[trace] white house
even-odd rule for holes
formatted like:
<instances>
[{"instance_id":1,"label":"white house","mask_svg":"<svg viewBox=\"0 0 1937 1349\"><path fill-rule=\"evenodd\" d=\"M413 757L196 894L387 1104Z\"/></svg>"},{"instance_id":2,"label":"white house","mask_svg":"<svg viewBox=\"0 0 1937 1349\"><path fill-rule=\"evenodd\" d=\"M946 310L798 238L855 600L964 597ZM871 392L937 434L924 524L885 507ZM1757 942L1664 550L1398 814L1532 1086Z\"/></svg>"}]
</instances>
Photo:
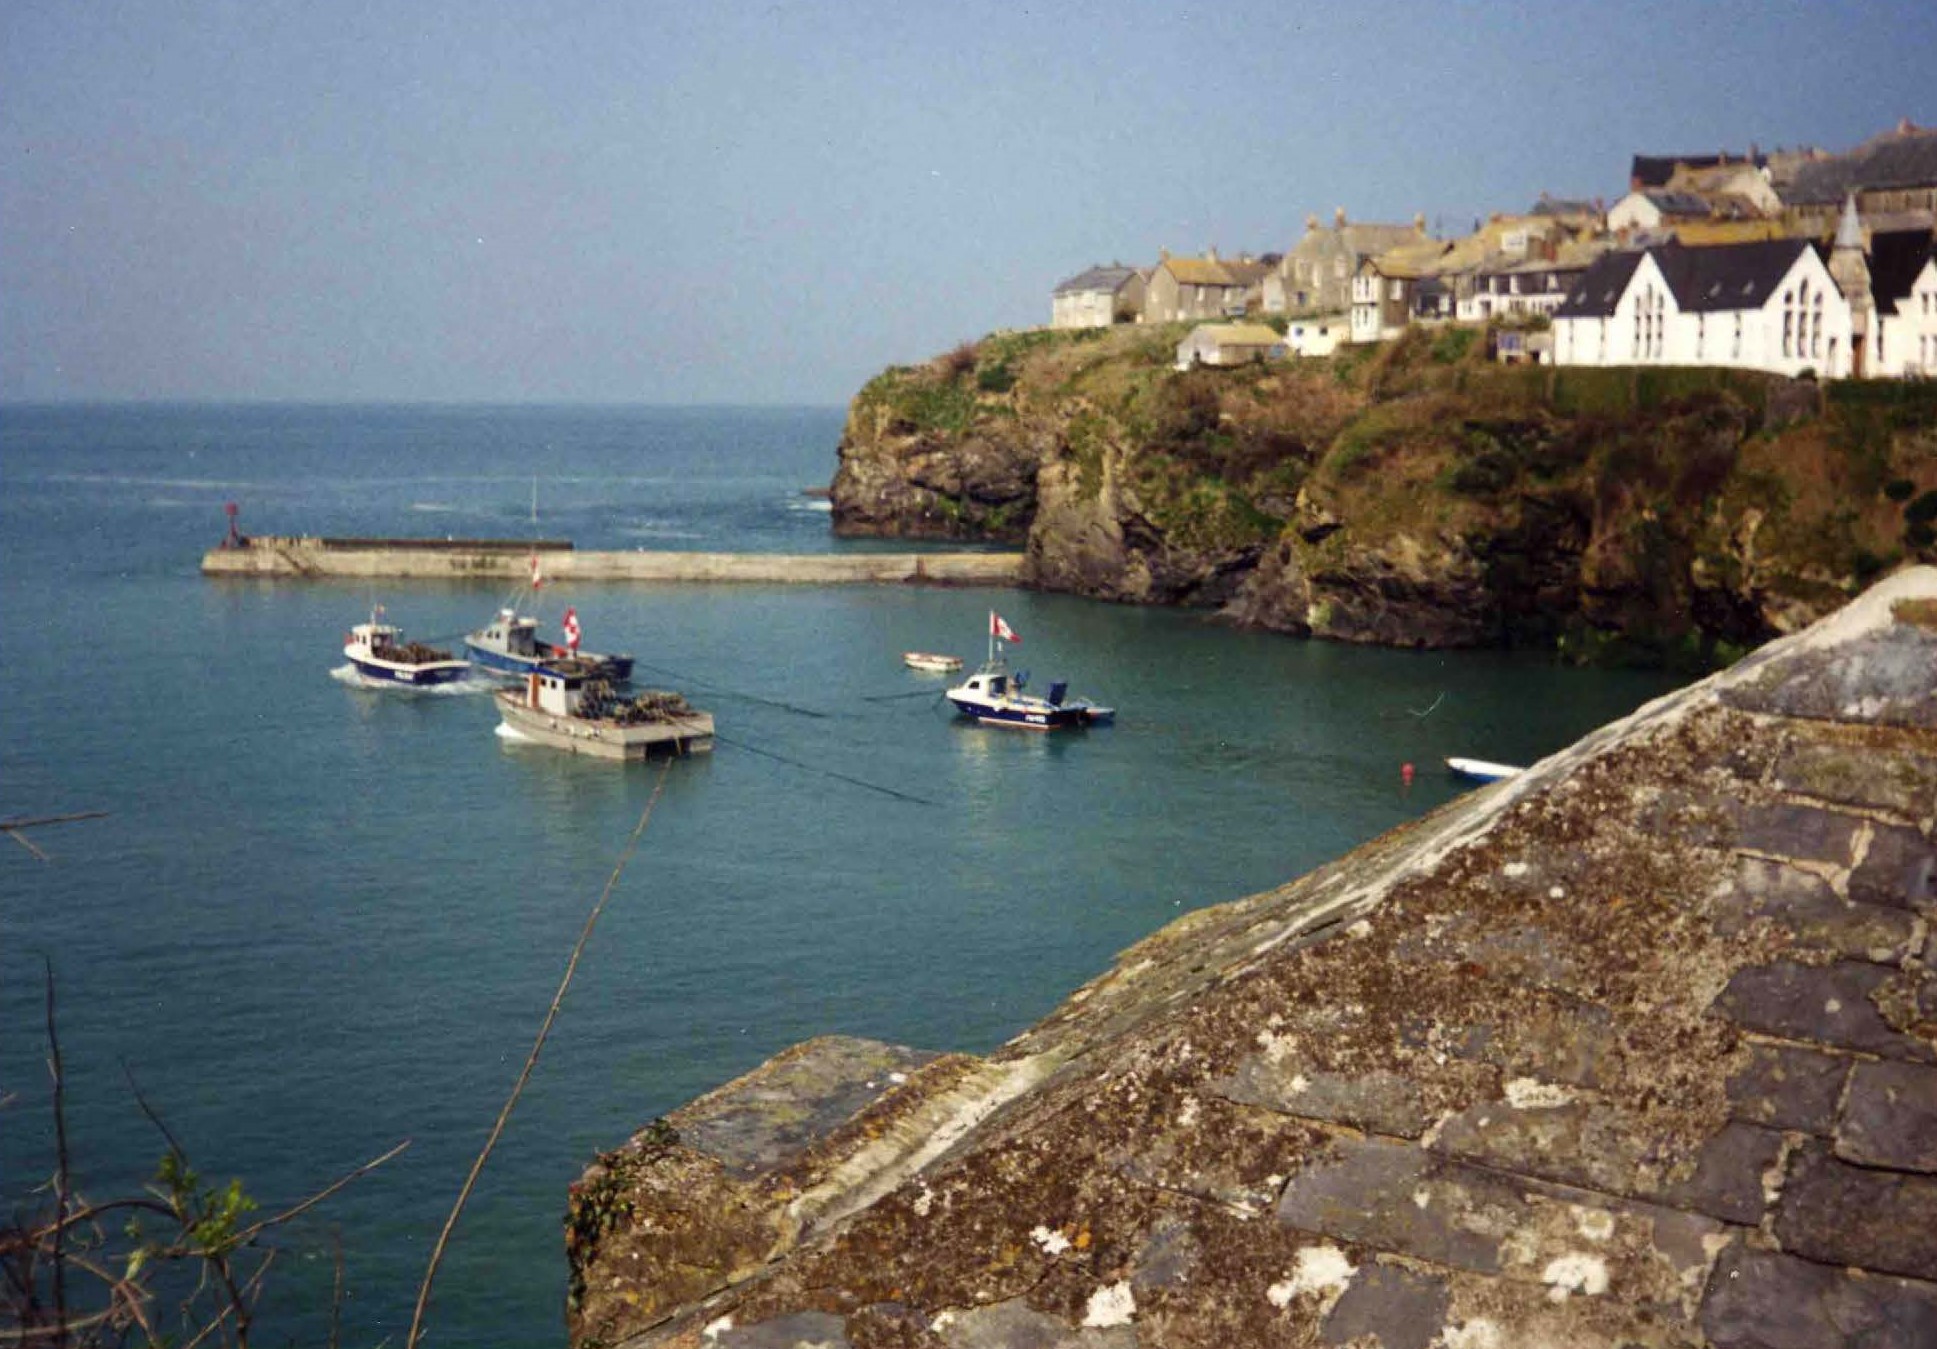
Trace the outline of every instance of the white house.
<instances>
[{"instance_id":1,"label":"white house","mask_svg":"<svg viewBox=\"0 0 1937 1349\"><path fill-rule=\"evenodd\" d=\"M1869 374L1882 377L1937 377L1937 252L1930 229L1875 234L1871 241L1869 267L1875 314Z\"/></svg>"},{"instance_id":2,"label":"white house","mask_svg":"<svg viewBox=\"0 0 1937 1349\"><path fill-rule=\"evenodd\" d=\"M1793 377L1808 369L1827 379L1851 373L1851 310L1819 247L1806 240L1777 240L1699 248L1672 243L1646 250L1611 253L1593 264L1553 317L1554 359L1558 365L1712 365L1765 370Z\"/></svg>"},{"instance_id":3,"label":"white house","mask_svg":"<svg viewBox=\"0 0 1937 1349\"><path fill-rule=\"evenodd\" d=\"M1607 217L1607 231L1618 234L1657 230L1681 221L1710 219L1711 211L1708 201L1692 192L1657 189L1632 191L1610 208Z\"/></svg>"},{"instance_id":4,"label":"white house","mask_svg":"<svg viewBox=\"0 0 1937 1349\"><path fill-rule=\"evenodd\" d=\"M1350 319L1346 312L1289 320L1283 340L1286 350L1298 357L1330 356L1339 345L1347 340Z\"/></svg>"},{"instance_id":5,"label":"white house","mask_svg":"<svg viewBox=\"0 0 1937 1349\"><path fill-rule=\"evenodd\" d=\"M1286 350L1284 339L1271 327L1261 324L1200 324L1176 347L1176 369L1187 369L1194 365L1231 366L1282 358Z\"/></svg>"}]
</instances>

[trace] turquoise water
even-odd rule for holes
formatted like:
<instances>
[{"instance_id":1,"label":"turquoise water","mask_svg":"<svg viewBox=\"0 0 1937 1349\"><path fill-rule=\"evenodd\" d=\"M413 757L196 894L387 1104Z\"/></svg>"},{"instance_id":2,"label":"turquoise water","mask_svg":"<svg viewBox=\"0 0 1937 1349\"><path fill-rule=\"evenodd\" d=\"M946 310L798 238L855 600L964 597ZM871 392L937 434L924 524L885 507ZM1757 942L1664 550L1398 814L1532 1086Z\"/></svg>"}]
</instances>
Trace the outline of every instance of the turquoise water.
<instances>
[{"instance_id":1,"label":"turquoise water","mask_svg":"<svg viewBox=\"0 0 1937 1349\"><path fill-rule=\"evenodd\" d=\"M0 1099L0 1196L13 1200L51 1171L39 961L55 964L76 1156L96 1196L139 1182L162 1150L122 1076L124 1060L205 1173L240 1176L270 1209L407 1138L410 1150L288 1233L265 1310L272 1337L316 1341L330 1280L329 1230L340 1231L347 1261L346 1344L400 1341L429 1246L530 1045L578 931L651 792L658 771L576 761L500 740L485 696L364 691L334 679L343 631L377 601L416 636L447 637L477 625L504 597L492 586L203 581L195 567L233 499L253 532L525 535L536 473L541 533L595 547L838 550L806 488L831 477L840 410L0 409L0 816L106 809L109 818L36 832L48 863L9 843L0 855ZM1122 948L1187 909L1270 887L1448 799L1459 789L1436 766L1449 753L1527 762L1670 686L1657 676L1567 670L1525 655L1383 652L1230 631L1201 616L1013 592L878 588L578 587L545 600L544 617L576 604L589 648L625 650L719 718L717 753L674 766L637 856L613 896L529 1089L482 1181L439 1278L433 1333L442 1344L517 1345L562 1337L564 1188L597 1150L802 1037L842 1031L940 1049L989 1050L1042 1015ZM900 667L904 648L979 655L991 606L1023 635L1015 663L1121 709L1117 726L1052 738L960 725L935 703L942 681Z\"/></svg>"}]
</instances>

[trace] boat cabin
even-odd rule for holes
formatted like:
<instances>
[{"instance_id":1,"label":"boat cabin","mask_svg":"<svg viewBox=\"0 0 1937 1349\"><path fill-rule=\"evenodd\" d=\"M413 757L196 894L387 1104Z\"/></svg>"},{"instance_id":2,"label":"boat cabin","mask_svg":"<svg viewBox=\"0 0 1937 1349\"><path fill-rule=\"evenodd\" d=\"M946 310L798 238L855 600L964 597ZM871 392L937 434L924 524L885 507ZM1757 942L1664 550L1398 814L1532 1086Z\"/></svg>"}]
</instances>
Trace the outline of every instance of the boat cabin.
<instances>
[{"instance_id":1,"label":"boat cabin","mask_svg":"<svg viewBox=\"0 0 1937 1349\"><path fill-rule=\"evenodd\" d=\"M474 640L492 649L515 657L534 658L540 655L535 636L537 622L535 618L517 616L512 608L502 609Z\"/></svg>"},{"instance_id":2,"label":"boat cabin","mask_svg":"<svg viewBox=\"0 0 1937 1349\"><path fill-rule=\"evenodd\" d=\"M401 629L393 625L372 622L354 625L351 629L345 653L354 658L360 656L373 659L386 658L391 649L399 645L402 634Z\"/></svg>"},{"instance_id":3,"label":"boat cabin","mask_svg":"<svg viewBox=\"0 0 1937 1349\"><path fill-rule=\"evenodd\" d=\"M524 703L527 708L557 716L579 716L584 699L585 675L574 671L546 668L527 674Z\"/></svg>"}]
</instances>

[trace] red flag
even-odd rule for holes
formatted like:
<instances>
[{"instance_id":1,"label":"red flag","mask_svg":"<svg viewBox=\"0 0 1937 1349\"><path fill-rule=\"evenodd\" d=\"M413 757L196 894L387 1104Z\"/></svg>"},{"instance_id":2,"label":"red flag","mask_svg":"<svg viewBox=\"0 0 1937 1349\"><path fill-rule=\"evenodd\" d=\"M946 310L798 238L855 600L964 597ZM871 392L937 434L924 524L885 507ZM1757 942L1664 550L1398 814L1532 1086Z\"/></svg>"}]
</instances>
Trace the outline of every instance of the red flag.
<instances>
[{"instance_id":1,"label":"red flag","mask_svg":"<svg viewBox=\"0 0 1937 1349\"><path fill-rule=\"evenodd\" d=\"M991 625L991 634L1002 641L1019 644L1022 640L999 615L992 610L990 615Z\"/></svg>"},{"instance_id":2,"label":"red flag","mask_svg":"<svg viewBox=\"0 0 1937 1349\"><path fill-rule=\"evenodd\" d=\"M569 650L576 654L581 638L581 630L576 615L575 608L568 608L563 615L562 626Z\"/></svg>"},{"instance_id":3,"label":"red flag","mask_svg":"<svg viewBox=\"0 0 1937 1349\"><path fill-rule=\"evenodd\" d=\"M530 588L535 591L542 587L545 581L541 569L539 558L534 551L530 556Z\"/></svg>"}]
</instances>

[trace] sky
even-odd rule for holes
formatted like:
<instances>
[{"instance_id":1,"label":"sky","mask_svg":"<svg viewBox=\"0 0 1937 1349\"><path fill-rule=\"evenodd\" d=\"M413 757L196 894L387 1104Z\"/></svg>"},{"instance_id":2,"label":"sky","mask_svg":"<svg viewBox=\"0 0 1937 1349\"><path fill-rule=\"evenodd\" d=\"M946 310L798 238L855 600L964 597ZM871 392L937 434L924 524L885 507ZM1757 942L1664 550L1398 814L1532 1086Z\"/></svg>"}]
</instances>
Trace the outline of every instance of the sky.
<instances>
[{"instance_id":1,"label":"sky","mask_svg":"<svg viewBox=\"0 0 1937 1349\"><path fill-rule=\"evenodd\" d=\"M1428 222L1451 235L1540 195L1619 198L1632 154L1853 145L1903 119L1937 123L1937 5L1928 0L1429 3L1228 0L1199 10L1182 4L663 0L538 4L482 0L10 0L0 7L0 401L195 401L842 404L885 365L916 362L991 330L1045 324L1055 284L1097 262L1154 263L1160 251L1283 252L1311 214Z\"/></svg>"}]
</instances>

